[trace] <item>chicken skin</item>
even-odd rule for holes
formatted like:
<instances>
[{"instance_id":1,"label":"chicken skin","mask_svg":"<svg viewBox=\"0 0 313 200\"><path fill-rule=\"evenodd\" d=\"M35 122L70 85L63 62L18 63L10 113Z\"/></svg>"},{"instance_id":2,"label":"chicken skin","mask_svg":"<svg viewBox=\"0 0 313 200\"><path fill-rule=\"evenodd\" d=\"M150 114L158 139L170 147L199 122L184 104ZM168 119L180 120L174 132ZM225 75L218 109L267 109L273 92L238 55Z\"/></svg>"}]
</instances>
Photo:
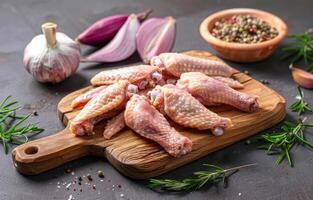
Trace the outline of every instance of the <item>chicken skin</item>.
<instances>
[{"instance_id":1,"label":"chicken skin","mask_svg":"<svg viewBox=\"0 0 313 200\"><path fill-rule=\"evenodd\" d=\"M74 134L78 135L93 134L93 128L94 124L104 119L110 118L118 114L121 110L125 108L126 103L132 94L128 91L133 91L133 86L127 81L120 81L116 83L109 86L102 92L90 100L86 105L70 123L70 131Z\"/></svg>"},{"instance_id":2,"label":"chicken skin","mask_svg":"<svg viewBox=\"0 0 313 200\"><path fill-rule=\"evenodd\" d=\"M177 53L163 53L158 56L153 57L150 62L151 66L157 66L164 70L171 75L179 78L181 74L185 72L201 72L207 75L214 76L220 76L229 77L236 71L225 63L220 61L205 59Z\"/></svg>"},{"instance_id":3,"label":"chicken skin","mask_svg":"<svg viewBox=\"0 0 313 200\"><path fill-rule=\"evenodd\" d=\"M203 104L208 106L222 104L227 104L246 112L254 112L259 106L257 101L257 97L240 92L233 89L227 85L208 76L202 73L196 72L188 72L190 73L185 73L181 75L181 77L177 83L177 86L186 90Z\"/></svg>"},{"instance_id":4,"label":"chicken skin","mask_svg":"<svg viewBox=\"0 0 313 200\"><path fill-rule=\"evenodd\" d=\"M148 87L154 87L161 79L162 81L162 74L161 69L155 66L145 65L136 65L138 66L133 66L129 67L103 71L95 75L91 80L91 84L95 86L102 85L109 85L114 83L120 80L126 80L130 83L136 85L140 89L144 89Z\"/></svg>"},{"instance_id":5,"label":"chicken skin","mask_svg":"<svg viewBox=\"0 0 313 200\"><path fill-rule=\"evenodd\" d=\"M88 103L88 101L92 99L92 98L100 93L106 89L108 87L105 85L103 86L97 87L90 90L82 94L77 97L72 101L71 106L73 108L81 107Z\"/></svg>"},{"instance_id":6,"label":"chicken skin","mask_svg":"<svg viewBox=\"0 0 313 200\"><path fill-rule=\"evenodd\" d=\"M244 88L243 84L242 84L238 81L232 78L228 77L216 76L212 76L213 79L214 77L214 79L224 83L225 84L232 88L236 89L240 89Z\"/></svg>"},{"instance_id":7,"label":"chicken skin","mask_svg":"<svg viewBox=\"0 0 313 200\"><path fill-rule=\"evenodd\" d=\"M122 130L126 126L125 124L124 115L124 111L122 112L108 121L106 125L103 133L103 137L106 139L109 139L116 134Z\"/></svg>"},{"instance_id":8,"label":"chicken skin","mask_svg":"<svg viewBox=\"0 0 313 200\"><path fill-rule=\"evenodd\" d=\"M195 128L201 130L210 129L214 135L222 135L225 129L231 125L231 119L222 117L213 112L208 109L186 91L174 85L168 84L163 86L158 86L148 94L150 97L152 103L161 113L165 114L169 117L175 122L185 127Z\"/></svg>"},{"instance_id":9,"label":"chicken skin","mask_svg":"<svg viewBox=\"0 0 313 200\"><path fill-rule=\"evenodd\" d=\"M169 154L175 157L178 157L186 154L192 150L192 141L188 138L182 135L173 128L162 114L158 111L151 105L146 97L137 95L133 95L127 104L124 116L126 125L134 131L143 137L154 141L164 148Z\"/></svg>"}]
</instances>

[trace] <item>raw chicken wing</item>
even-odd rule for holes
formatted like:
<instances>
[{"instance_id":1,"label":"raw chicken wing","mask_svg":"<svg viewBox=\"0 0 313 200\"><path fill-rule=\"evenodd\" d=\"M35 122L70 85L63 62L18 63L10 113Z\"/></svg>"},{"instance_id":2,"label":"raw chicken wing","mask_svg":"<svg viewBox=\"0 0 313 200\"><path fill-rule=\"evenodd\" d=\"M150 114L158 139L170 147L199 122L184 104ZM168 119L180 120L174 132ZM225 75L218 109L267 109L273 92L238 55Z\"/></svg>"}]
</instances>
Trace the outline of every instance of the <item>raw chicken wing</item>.
<instances>
[{"instance_id":1,"label":"raw chicken wing","mask_svg":"<svg viewBox=\"0 0 313 200\"><path fill-rule=\"evenodd\" d=\"M221 104L225 104L230 105L239 109L246 112L252 112L256 110L259 106L257 101L257 97L240 92L233 89L227 85L208 76L202 73L196 72L190 72L188 73L184 73L181 77L177 84L181 88L185 89L192 95L198 99L202 104L210 106L211 105Z\"/></svg>"},{"instance_id":2,"label":"raw chicken wing","mask_svg":"<svg viewBox=\"0 0 313 200\"><path fill-rule=\"evenodd\" d=\"M125 108L126 101L130 98L131 94L129 91L133 91L133 86L127 81L120 81L116 83L109 86L102 92L90 100L86 105L70 123L70 128L71 132L77 135L84 135L85 133L89 134L93 134L93 125L103 119L106 119L114 116L120 112L120 111Z\"/></svg>"},{"instance_id":3,"label":"raw chicken wing","mask_svg":"<svg viewBox=\"0 0 313 200\"><path fill-rule=\"evenodd\" d=\"M153 57L149 63L153 66L157 66L164 69L168 73L176 77L180 77L181 74L185 72L201 72L208 75L213 76L222 76L229 77L236 71L226 64L226 63L219 61L207 59L199 58L187 55L176 53L163 53L158 56Z\"/></svg>"},{"instance_id":4,"label":"raw chicken wing","mask_svg":"<svg viewBox=\"0 0 313 200\"><path fill-rule=\"evenodd\" d=\"M236 89L240 89L244 88L243 84L242 84L238 81L229 77L215 76L211 77L214 78L214 79L224 83L225 84L232 88Z\"/></svg>"},{"instance_id":5,"label":"raw chicken wing","mask_svg":"<svg viewBox=\"0 0 313 200\"><path fill-rule=\"evenodd\" d=\"M73 108L81 107L88 103L88 101L92 99L95 96L100 93L105 89L108 87L106 86L99 86L101 87L94 88L88 91L81 95L80 95L73 100L71 106Z\"/></svg>"},{"instance_id":6,"label":"raw chicken wing","mask_svg":"<svg viewBox=\"0 0 313 200\"><path fill-rule=\"evenodd\" d=\"M124 112L124 111L122 112L108 121L104 131L103 133L103 137L106 139L110 139L111 137L119 132L125 127Z\"/></svg>"},{"instance_id":7,"label":"raw chicken wing","mask_svg":"<svg viewBox=\"0 0 313 200\"><path fill-rule=\"evenodd\" d=\"M222 117L213 112L208 109L186 91L177 87L173 85L168 84L161 87L158 86L148 94L154 106L158 109L164 114L168 115L172 120L181 125L186 127L195 128L202 130L210 129L214 135L222 135L224 131L224 128L231 126L231 119Z\"/></svg>"},{"instance_id":8,"label":"raw chicken wing","mask_svg":"<svg viewBox=\"0 0 313 200\"><path fill-rule=\"evenodd\" d=\"M147 98L139 95L133 95L127 104L124 117L126 125L140 135L156 142L160 145L171 155L175 157L178 157L186 154L192 150L192 141L188 138L182 135L178 132L172 127L170 125L164 116L155 109L149 102Z\"/></svg>"},{"instance_id":9,"label":"raw chicken wing","mask_svg":"<svg viewBox=\"0 0 313 200\"><path fill-rule=\"evenodd\" d=\"M96 86L99 85L109 85L116 82L120 80L125 80L129 81L129 83L136 85L140 88L138 89L143 89L147 87L154 87L162 78L161 70L157 67L156 66L144 65L137 65L139 66L134 66L116 69L115 70L111 70L103 71L95 75L91 80L92 85Z\"/></svg>"}]
</instances>

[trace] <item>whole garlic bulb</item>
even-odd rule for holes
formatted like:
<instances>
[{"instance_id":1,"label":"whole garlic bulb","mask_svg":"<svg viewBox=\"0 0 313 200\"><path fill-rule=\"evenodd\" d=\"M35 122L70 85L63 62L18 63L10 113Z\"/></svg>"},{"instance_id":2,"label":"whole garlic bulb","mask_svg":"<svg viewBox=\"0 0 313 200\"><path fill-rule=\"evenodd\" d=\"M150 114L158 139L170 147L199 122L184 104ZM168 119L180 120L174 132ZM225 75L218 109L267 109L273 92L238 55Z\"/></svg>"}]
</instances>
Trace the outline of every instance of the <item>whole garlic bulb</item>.
<instances>
[{"instance_id":1,"label":"whole garlic bulb","mask_svg":"<svg viewBox=\"0 0 313 200\"><path fill-rule=\"evenodd\" d=\"M63 33L56 32L57 25L49 22L42 25L43 34L37 36L33 38L29 44L25 47L24 54L23 63L25 68L37 81L42 82L48 82L57 83L62 81L74 73L77 69L80 62L80 47L73 40Z\"/></svg>"}]
</instances>

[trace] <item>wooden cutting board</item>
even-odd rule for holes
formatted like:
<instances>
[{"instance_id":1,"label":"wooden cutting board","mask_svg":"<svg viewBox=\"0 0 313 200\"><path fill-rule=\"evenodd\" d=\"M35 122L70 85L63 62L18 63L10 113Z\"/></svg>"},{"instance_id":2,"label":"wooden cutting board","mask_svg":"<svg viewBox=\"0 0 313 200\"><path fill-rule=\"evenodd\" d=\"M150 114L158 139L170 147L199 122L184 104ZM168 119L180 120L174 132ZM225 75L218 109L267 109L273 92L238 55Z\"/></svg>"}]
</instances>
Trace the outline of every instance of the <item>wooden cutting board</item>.
<instances>
[{"instance_id":1,"label":"wooden cutting board","mask_svg":"<svg viewBox=\"0 0 313 200\"><path fill-rule=\"evenodd\" d=\"M102 136L103 128L106 122L99 123L95 129L96 134L94 136L76 137L66 128L62 131L53 135L29 142L15 148L12 153L14 164L18 171L24 174L33 175L41 173L75 159L90 155L104 157L117 169L126 176L137 179L143 179L159 175L191 162L210 153L218 150L273 126L282 120L285 115L285 102L284 98L274 91L256 80L246 75L235 70L233 77L243 83L245 88L240 91L259 96L260 109L256 112L252 113L245 113L228 106L223 106L210 108L222 116L231 118L234 125L226 130L223 136L217 137L211 135L209 131L200 131L193 129L183 128L173 123L171 123L180 133L190 138L193 143L193 148L192 152L179 158L174 158L167 153L157 144L141 137L129 129L122 131L110 140L105 140ZM64 97L58 104L58 114L65 126L80 110L73 110L70 106L72 100L77 96L92 88L91 86L74 92ZM218 59L207 52L199 51L190 51L184 53L194 56L212 59Z\"/></svg>"}]
</instances>

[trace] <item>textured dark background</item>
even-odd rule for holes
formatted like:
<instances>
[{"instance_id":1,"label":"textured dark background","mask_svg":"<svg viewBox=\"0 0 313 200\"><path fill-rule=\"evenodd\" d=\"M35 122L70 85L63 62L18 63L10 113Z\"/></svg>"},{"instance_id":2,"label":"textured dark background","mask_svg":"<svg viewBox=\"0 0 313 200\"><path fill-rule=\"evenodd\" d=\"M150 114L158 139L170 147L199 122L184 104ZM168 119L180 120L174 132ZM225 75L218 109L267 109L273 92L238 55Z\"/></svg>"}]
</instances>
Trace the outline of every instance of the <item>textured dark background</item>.
<instances>
[{"instance_id":1,"label":"textured dark background","mask_svg":"<svg viewBox=\"0 0 313 200\"><path fill-rule=\"evenodd\" d=\"M11 95L25 105L24 112L38 111L39 116L32 118L32 122L37 122L46 130L36 137L47 136L63 129L63 125L59 121L56 114L56 104L65 95L75 90L88 85L90 77L105 68L139 62L138 56L134 56L126 62L101 66L81 65L79 71L72 77L60 84L54 85L46 85L38 83L31 78L22 67L23 48L36 35L40 33L40 23L50 20L57 22L59 30L74 38L91 23L104 16L115 14L141 11L146 8L154 8L153 16L160 16L173 15L177 20L177 38L174 51L182 51L191 49L210 50L200 36L198 30L200 22L208 15L219 10L236 7L248 7L261 9L274 13L286 21L289 27L290 33L302 32L312 25L313 11L313 1L307 0L288 1L282 0L242 0L238 1L230 0L160 0L156 1L136 0L128 1L115 0L0 0L0 99ZM131 180L120 174L105 161L97 158L86 158L78 160L38 176L23 176L13 168L11 155L6 155L0 150L0 200L15 199L67 199L71 193L76 199L122 199L120 195L124 195L123 199L196 199L291 199L313 199L312 152L299 146L293 148L292 155L295 162L295 168L290 168L285 161L279 167L274 166L275 157L266 156L264 152L257 150L254 145L246 146L243 141L161 176L168 178L178 178L201 168L201 164L207 162L228 167L257 162L258 166L243 170L231 177L228 188L218 187L213 187L201 191L184 194L157 193L146 188L145 181ZM285 97L288 105L293 101L296 93L296 88L290 76L287 62L280 61L280 48L272 57L262 62L251 64L231 64L241 70L248 70L255 79L266 79L270 82L270 86ZM73 187L68 191L63 187L57 189L57 182L69 182L77 175L83 175L88 173L93 174L97 189L93 190L88 185L83 185L83 192L74 192ZM95 172L100 169L104 171L106 177L102 183ZM313 104L311 91L306 90L305 93L308 101ZM64 169L69 167L74 170L75 176L64 173ZM292 119L296 116L288 111L287 118ZM122 188L116 188L119 183ZM308 138L313 139L309 134Z\"/></svg>"}]
</instances>

